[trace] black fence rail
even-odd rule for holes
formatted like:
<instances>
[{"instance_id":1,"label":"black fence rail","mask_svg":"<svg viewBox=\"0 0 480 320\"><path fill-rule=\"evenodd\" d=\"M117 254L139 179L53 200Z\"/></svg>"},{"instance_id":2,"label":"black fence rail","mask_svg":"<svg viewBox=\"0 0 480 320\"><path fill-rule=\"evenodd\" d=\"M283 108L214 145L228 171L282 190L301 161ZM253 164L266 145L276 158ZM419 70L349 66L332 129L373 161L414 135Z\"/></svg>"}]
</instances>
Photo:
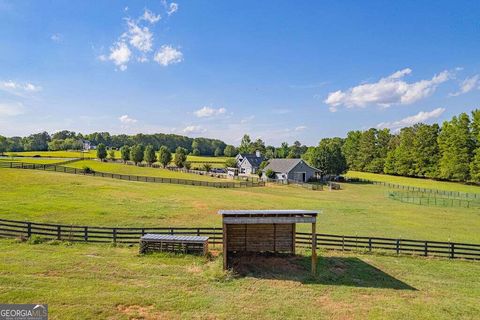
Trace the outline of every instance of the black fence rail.
<instances>
[{"instance_id":1,"label":"black fence rail","mask_svg":"<svg viewBox=\"0 0 480 320\"><path fill-rule=\"evenodd\" d=\"M433 206L452 207L475 208L480 207L480 198L476 200L473 198L461 198L447 196L428 193L415 192L407 191L390 191L386 194L388 198L402 202L420 205Z\"/></svg>"},{"instance_id":2,"label":"black fence rail","mask_svg":"<svg viewBox=\"0 0 480 320\"><path fill-rule=\"evenodd\" d=\"M228 182L214 182L206 181L171 178L154 177L108 173L74 168L55 164L41 164L18 162L12 162L0 161L0 168L30 169L39 170L59 172L64 173L77 174L108 178L131 181L155 183L164 183L186 185L220 188L238 188L261 187L265 186L265 183L261 181L257 182L248 181Z\"/></svg>"},{"instance_id":3,"label":"black fence rail","mask_svg":"<svg viewBox=\"0 0 480 320\"><path fill-rule=\"evenodd\" d=\"M446 242L421 240L385 238L379 237L351 236L347 236L323 234L317 234L317 244L318 248L348 251L386 252L388 253L403 254L440 257L444 257L454 259L461 259L480 260L480 244L472 244L453 242ZM296 232L296 242L298 246L308 247L311 242L312 237L310 233L302 233Z\"/></svg>"},{"instance_id":4,"label":"black fence rail","mask_svg":"<svg viewBox=\"0 0 480 320\"><path fill-rule=\"evenodd\" d=\"M179 235L185 235L208 236L211 244L222 244L222 228L188 227L149 227L145 228L109 227L81 226L71 225L27 222L12 220L0 219L0 237L7 237L12 238L37 236L48 239L69 241L76 242L119 243L130 244L139 243L140 237L148 233Z\"/></svg>"},{"instance_id":5,"label":"black fence rail","mask_svg":"<svg viewBox=\"0 0 480 320\"><path fill-rule=\"evenodd\" d=\"M47 239L78 242L115 243L135 244L139 242L140 237L148 233L179 235L187 235L208 236L210 244L221 245L223 240L223 233L222 228L194 227L103 227L40 223L14 220L0 219L0 237L14 238L38 236ZM317 234L317 248L328 250L357 251L379 253L402 254L439 257L454 259L480 260L480 244L475 244L421 240L385 238L380 237L348 236L324 234ZM296 232L296 247L310 248L312 235L308 233Z\"/></svg>"},{"instance_id":6,"label":"black fence rail","mask_svg":"<svg viewBox=\"0 0 480 320\"><path fill-rule=\"evenodd\" d=\"M468 199L480 199L480 186L479 189L479 193L470 193L454 191L450 191L435 189L423 188L403 185L386 182L370 180L368 179L350 177L346 179L346 182L355 183L355 182L372 184L384 186L392 189L396 189L404 191L419 192L437 195L441 195L451 197L461 198Z\"/></svg>"}]
</instances>

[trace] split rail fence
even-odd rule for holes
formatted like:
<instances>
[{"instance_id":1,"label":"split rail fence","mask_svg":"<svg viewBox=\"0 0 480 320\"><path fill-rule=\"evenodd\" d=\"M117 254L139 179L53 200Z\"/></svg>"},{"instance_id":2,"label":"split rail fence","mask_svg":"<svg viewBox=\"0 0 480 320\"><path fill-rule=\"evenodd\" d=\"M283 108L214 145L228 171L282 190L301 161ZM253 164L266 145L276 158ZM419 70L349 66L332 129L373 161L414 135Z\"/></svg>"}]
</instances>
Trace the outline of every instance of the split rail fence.
<instances>
[{"instance_id":1,"label":"split rail fence","mask_svg":"<svg viewBox=\"0 0 480 320\"><path fill-rule=\"evenodd\" d=\"M200 186L220 188L237 188L260 187L265 186L265 183L261 181L255 182L249 181L227 182L215 182L196 180L181 179L171 178L153 177L133 175L129 175L109 173L94 171L87 172L86 170L53 164L41 164L18 162L14 162L0 161L0 168L31 169L66 173L75 174L86 175L123 180L156 183L164 183L186 185Z\"/></svg>"},{"instance_id":2,"label":"split rail fence","mask_svg":"<svg viewBox=\"0 0 480 320\"><path fill-rule=\"evenodd\" d=\"M138 244L140 237L148 233L176 235L185 235L208 236L210 245L221 245L223 238L222 228L190 227L107 227L81 226L58 224L39 223L23 221L0 219L0 237L14 238L38 236L43 238L79 242L115 243ZM480 260L480 244L473 244L454 242L446 242L422 240L386 238L378 237L350 236L323 234L317 234L317 248L329 250L358 251L377 253L386 253L442 257L456 259ZM296 232L296 246L308 248L311 244L312 235L308 233Z\"/></svg>"}]
</instances>

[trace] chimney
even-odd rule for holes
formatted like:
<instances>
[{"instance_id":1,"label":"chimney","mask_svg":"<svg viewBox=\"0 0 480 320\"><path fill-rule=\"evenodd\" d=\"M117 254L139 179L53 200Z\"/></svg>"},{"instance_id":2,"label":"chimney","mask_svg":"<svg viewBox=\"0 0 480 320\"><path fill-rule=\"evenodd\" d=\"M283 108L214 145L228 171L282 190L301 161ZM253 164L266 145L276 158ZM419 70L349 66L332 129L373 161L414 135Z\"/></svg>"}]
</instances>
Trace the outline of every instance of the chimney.
<instances>
[{"instance_id":1,"label":"chimney","mask_svg":"<svg viewBox=\"0 0 480 320\"><path fill-rule=\"evenodd\" d=\"M261 154L259 150L255 150L257 151L255 153L257 158L260 158L261 156Z\"/></svg>"}]
</instances>

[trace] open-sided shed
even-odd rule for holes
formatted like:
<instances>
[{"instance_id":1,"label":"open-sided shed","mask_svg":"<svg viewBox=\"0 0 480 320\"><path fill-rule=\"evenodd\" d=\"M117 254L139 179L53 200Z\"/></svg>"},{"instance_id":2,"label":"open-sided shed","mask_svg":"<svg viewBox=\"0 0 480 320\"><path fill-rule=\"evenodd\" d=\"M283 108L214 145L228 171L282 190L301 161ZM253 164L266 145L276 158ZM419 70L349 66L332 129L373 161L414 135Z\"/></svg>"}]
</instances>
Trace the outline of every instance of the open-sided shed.
<instances>
[{"instance_id":1,"label":"open-sided shed","mask_svg":"<svg viewBox=\"0 0 480 320\"><path fill-rule=\"evenodd\" d=\"M223 219L223 263L224 269L230 268L230 258L233 254L243 252L262 252L295 253L295 236L297 223L311 223L312 227L312 273L315 274L317 261L316 250L316 221L317 211L303 210L220 210L219 213Z\"/></svg>"}]
</instances>

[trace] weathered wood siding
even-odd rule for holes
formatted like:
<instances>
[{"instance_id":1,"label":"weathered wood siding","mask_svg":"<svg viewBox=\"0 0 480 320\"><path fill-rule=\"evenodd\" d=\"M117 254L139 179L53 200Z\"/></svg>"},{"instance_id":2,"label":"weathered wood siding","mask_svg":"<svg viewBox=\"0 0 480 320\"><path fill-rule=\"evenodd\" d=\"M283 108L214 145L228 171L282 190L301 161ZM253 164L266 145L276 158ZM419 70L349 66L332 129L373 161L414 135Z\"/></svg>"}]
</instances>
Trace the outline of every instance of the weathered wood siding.
<instances>
[{"instance_id":1,"label":"weathered wood siding","mask_svg":"<svg viewBox=\"0 0 480 320\"><path fill-rule=\"evenodd\" d=\"M227 250L230 252L238 251L261 252L294 252L294 224L227 224Z\"/></svg>"}]
</instances>

